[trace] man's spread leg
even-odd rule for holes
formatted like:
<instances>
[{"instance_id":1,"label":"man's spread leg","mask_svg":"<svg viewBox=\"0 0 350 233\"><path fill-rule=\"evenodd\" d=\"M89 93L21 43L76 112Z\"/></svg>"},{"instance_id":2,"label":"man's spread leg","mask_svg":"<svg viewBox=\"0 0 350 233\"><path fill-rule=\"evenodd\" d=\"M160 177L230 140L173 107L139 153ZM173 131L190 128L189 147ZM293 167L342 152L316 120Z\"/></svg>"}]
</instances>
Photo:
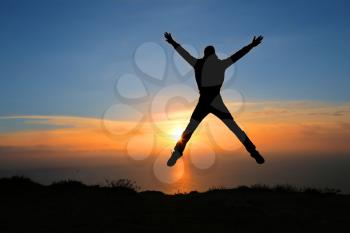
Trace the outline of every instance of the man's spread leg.
<instances>
[{"instance_id":1,"label":"man's spread leg","mask_svg":"<svg viewBox=\"0 0 350 233\"><path fill-rule=\"evenodd\" d=\"M232 116L227 108L223 102L221 95L218 95L212 103L212 113L222 120L224 123L236 136L245 147L246 149L250 154L256 161L258 164L262 164L265 160L264 159L256 149L255 145L252 142L246 134L238 125L234 120Z\"/></svg>"},{"instance_id":2,"label":"man's spread leg","mask_svg":"<svg viewBox=\"0 0 350 233\"><path fill-rule=\"evenodd\" d=\"M172 150L172 154L167 163L168 166L174 166L176 162L182 155L187 143L190 139L193 133L201 122L209 112L208 113L208 108L206 104L205 98L200 97L197 105L193 113L192 114L190 121L186 128L181 137L175 146L173 152Z\"/></svg>"},{"instance_id":3,"label":"man's spread leg","mask_svg":"<svg viewBox=\"0 0 350 233\"><path fill-rule=\"evenodd\" d=\"M175 165L176 161L182 156L187 143L191 137L196 128L198 127L199 123L197 120L191 119L185 130L182 134L181 138L180 138L175 146L171 156L167 163L168 166L172 166Z\"/></svg>"}]
</instances>

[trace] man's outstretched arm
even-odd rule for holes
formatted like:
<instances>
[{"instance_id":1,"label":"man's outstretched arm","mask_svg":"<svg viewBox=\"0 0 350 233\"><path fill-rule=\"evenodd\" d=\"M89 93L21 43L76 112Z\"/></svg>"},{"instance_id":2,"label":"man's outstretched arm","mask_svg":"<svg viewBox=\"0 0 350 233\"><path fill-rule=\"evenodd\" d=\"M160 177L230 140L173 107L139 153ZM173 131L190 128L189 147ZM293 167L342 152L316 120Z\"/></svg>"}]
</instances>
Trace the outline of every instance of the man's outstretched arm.
<instances>
[{"instance_id":1,"label":"man's outstretched arm","mask_svg":"<svg viewBox=\"0 0 350 233\"><path fill-rule=\"evenodd\" d=\"M256 37L255 35L251 43L241 49L223 61L226 63L227 67L231 65L248 53L250 50L258 45L262 42L263 36L259 35L261 36Z\"/></svg>"},{"instance_id":2,"label":"man's outstretched arm","mask_svg":"<svg viewBox=\"0 0 350 233\"><path fill-rule=\"evenodd\" d=\"M165 32L164 35L165 38L168 43L172 45L179 54L192 66L196 65L197 59L195 58L188 52L178 43L172 38L171 33Z\"/></svg>"}]
</instances>

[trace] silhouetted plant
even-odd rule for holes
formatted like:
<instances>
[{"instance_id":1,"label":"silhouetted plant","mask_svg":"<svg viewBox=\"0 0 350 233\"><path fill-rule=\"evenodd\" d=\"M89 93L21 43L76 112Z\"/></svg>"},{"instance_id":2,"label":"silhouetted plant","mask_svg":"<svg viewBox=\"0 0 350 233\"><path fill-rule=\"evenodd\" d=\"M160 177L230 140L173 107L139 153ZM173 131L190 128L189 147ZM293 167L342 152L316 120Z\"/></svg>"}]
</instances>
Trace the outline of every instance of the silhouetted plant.
<instances>
[{"instance_id":1,"label":"silhouetted plant","mask_svg":"<svg viewBox=\"0 0 350 233\"><path fill-rule=\"evenodd\" d=\"M44 190L47 188L51 188L61 190L108 190L129 193L138 193L140 187L136 185L136 182L129 179L109 180L105 180L107 186L91 185L87 185L79 181L69 179L55 182L48 186L37 183L26 177L22 176L12 176L14 177L0 178L0 187L3 192L10 192L27 191ZM206 193L217 193L242 192L265 192L288 193L322 194L331 195L335 195L341 193L342 190L330 188L318 188L306 187L300 188L288 184L271 186L259 184L249 186L239 186L236 188L229 188L222 186L211 186ZM200 193L196 191L192 191L188 193L178 191L172 195L179 196L186 195L195 195ZM161 197L164 193L157 191L144 191L140 193L149 195L157 193Z\"/></svg>"},{"instance_id":2,"label":"silhouetted plant","mask_svg":"<svg viewBox=\"0 0 350 233\"><path fill-rule=\"evenodd\" d=\"M140 188L140 187L136 185L136 182L129 179L121 179L114 181L116 180L109 181L111 180L106 179L105 181L107 185L107 187L113 190L118 191L129 191L134 192L136 193Z\"/></svg>"},{"instance_id":3,"label":"silhouetted plant","mask_svg":"<svg viewBox=\"0 0 350 233\"><path fill-rule=\"evenodd\" d=\"M11 176L13 177L5 178L1 178L0 181L0 186L2 189L3 190L15 190L19 189L23 190L34 189L42 187L42 185L33 181L29 178L22 176Z\"/></svg>"},{"instance_id":4,"label":"silhouetted plant","mask_svg":"<svg viewBox=\"0 0 350 233\"><path fill-rule=\"evenodd\" d=\"M88 186L79 181L68 179L67 180L57 181L59 182L54 182L49 186L54 188L71 189L78 189L87 188Z\"/></svg>"},{"instance_id":5,"label":"silhouetted plant","mask_svg":"<svg viewBox=\"0 0 350 233\"><path fill-rule=\"evenodd\" d=\"M272 191L279 192L283 192L290 193L301 192L302 190L298 188L288 184L283 184L285 185L275 185L272 189L274 190Z\"/></svg>"},{"instance_id":6,"label":"silhouetted plant","mask_svg":"<svg viewBox=\"0 0 350 233\"><path fill-rule=\"evenodd\" d=\"M238 191L248 191L251 189L247 186L243 185L239 186L235 189Z\"/></svg>"},{"instance_id":7,"label":"silhouetted plant","mask_svg":"<svg viewBox=\"0 0 350 233\"><path fill-rule=\"evenodd\" d=\"M322 189L306 187L306 188L303 189L304 194L305 193L312 194L322 194L333 195L337 194L341 192L342 191L338 189L326 188Z\"/></svg>"},{"instance_id":8,"label":"silhouetted plant","mask_svg":"<svg viewBox=\"0 0 350 233\"><path fill-rule=\"evenodd\" d=\"M341 193L341 190L339 189L330 188L327 188L323 189L323 191L324 194L329 194L333 195Z\"/></svg>"},{"instance_id":9,"label":"silhouetted plant","mask_svg":"<svg viewBox=\"0 0 350 233\"><path fill-rule=\"evenodd\" d=\"M259 184L253 184L255 185L251 185L250 188L249 186L250 190L259 191L272 191L271 187L267 186L269 185Z\"/></svg>"},{"instance_id":10,"label":"silhouetted plant","mask_svg":"<svg viewBox=\"0 0 350 233\"><path fill-rule=\"evenodd\" d=\"M229 189L224 186L213 186L209 188L207 192L211 192L224 191Z\"/></svg>"}]
</instances>

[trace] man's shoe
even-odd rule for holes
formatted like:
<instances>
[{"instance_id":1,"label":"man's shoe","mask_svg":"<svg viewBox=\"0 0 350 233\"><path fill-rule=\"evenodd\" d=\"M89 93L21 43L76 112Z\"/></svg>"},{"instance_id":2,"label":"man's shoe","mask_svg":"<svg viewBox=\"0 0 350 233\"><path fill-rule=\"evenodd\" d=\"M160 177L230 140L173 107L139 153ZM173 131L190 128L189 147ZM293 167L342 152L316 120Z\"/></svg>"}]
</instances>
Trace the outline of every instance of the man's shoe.
<instances>
[{"instance_id":1,"label":"man's shoe","mask_svg":"<svg viewBox=\"0 0 350 233\"><path fill-rule=\"evenodd\" d=\"M266 161L264 159L257 150L255 150L250 153L251 157L253 157L256 161L258 164L262 164Z\"/></svg>"},{"instance_id":2,"label":"man's shoe","mask_svg":"<svg viewBox=\"0 0 350 233\"><path fill-rule=\"evenodd\" d=\"M177 161L182 155L183 154L176 150L173 150L171 156L168 161L167 164L167 166L171 167L175 165Z\"/></svg>"}]
</instances>

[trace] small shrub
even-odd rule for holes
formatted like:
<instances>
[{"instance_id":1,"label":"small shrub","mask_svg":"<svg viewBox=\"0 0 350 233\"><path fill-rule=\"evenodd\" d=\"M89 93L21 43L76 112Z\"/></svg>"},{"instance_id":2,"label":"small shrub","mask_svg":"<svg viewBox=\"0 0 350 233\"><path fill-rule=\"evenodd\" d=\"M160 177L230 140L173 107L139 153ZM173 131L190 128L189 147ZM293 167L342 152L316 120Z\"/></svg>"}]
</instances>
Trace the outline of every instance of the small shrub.
<instances>
[{"instance_id":1,"label":"small shrub","mask_svg":"<svg viewBox=\"0 0 350 233\"><path fill-rule=\"evenodd\" d=\"M302 191L296 187L293 186L288 184L283 184L285 185L275 185L272 189L273 191L277 192L290 193L294 193Z\"/></svg>"},{"instance_id":2,"label":"small shrub","mask_svg":"<svg viewBox=\"0 0 350 233\"><path fill-rule=\"evenodd\" d=\"M42 187L42 185L33 181L29 178L22 176L11 176L13 177L5 178L1 178L0 181L0 185L1 189L10 191L13 190L29 190L38 188Z\"/></svg>"},{"instance_id":3,"label":"small shrub","mask_svg":"<svg viewBox=\"0 0 350 233\"><path fill-rule=\"evenodd\" d=\"M140 187L136 185L136 182L129 179L121 179L114 181L115 180L110 181L106 179L105 181L107 185L108 188L113 190L116 191L134 192L135 194L140 188Z\"/></svg>"},{"instance_id":4,"label":"small shrub","mask_svg":"<svg viewBox=\"0 0 350 233\"><path fill-rule=\"evenodd\" d=\"M213 186L209 188L206 193L218 193L228 190L228 188L224 186Z\"/></svg>"},{"instance_id":5,"label":"small shrub","mask_svg":"<svg viewBox=\"0 0 350 233\"><path fill-rule=\"evenodd\" d=\"M87 186L86 185L79 181L68 179L67 180L57 181L59 182L54 182L49 186L53 188L66 189L80 189L87 188Z\"/></svg>"},{"instance_id":6,"label":"small shrub","mask_svg":"<svg viewBox=\"0 0 350 233\"><path fill-rule=\"evenodd\" d=\"M264 192L269 191L273 191L270 189L272 188L267 185L263 184L253 184L255 185L251 185L250 188L251 190L258 191L262 191Z\"/></svg>"}]
</instances>

